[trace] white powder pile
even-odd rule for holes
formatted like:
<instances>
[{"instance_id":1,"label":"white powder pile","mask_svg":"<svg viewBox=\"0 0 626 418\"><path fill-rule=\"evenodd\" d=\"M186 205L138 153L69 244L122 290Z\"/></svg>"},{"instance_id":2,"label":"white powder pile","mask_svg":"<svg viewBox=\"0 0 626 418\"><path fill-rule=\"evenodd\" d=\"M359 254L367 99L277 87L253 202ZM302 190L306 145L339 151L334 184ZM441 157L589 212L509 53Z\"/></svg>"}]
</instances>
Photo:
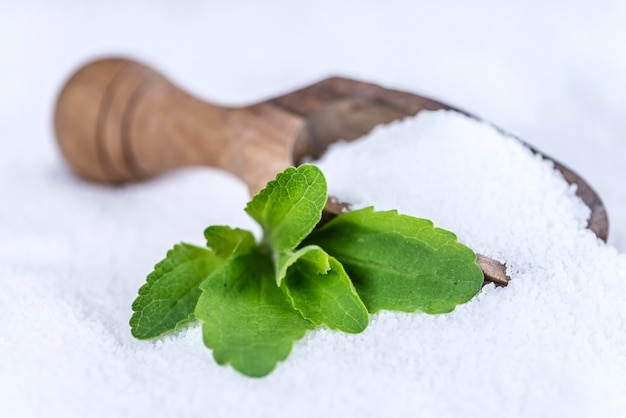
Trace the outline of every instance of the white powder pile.
<instances>
[{"instance_id":1,"label":"white powder pile","mask_svg":"<svg viewBox=\"0 0 626 418\"><path fill-rule=\"evenodd\" d=\"M354 142L334 144L318 163L329 183L329 194L358 208L372 206L379 210L397 209L401 213L430 219L438 226L455 232L460 240L478 252L506 262L515 276L521 273L540 274L537 269L548 268L556 261L570 262L562 257L578 258L578 253L572 254L566 244L578 245L580 235L592 235L584 229L591 210L575 195L575 187L568 185L554 169L552 163L533 153L516 139L505 136L489 125L452 111L424 112L415 117L376 128L368 135Z\"/></svg>"},{"instance_id":2,"label":"white powder pile","mask_svg":"<svg viewBox=\"0 0 626 418\"><path fill-rule=\"evenodd\" d=\"M242 210L247 198L244 185L208 169L190 171L119 190L87 184L58 169L36 169L37 162L16 158L4 161L38 192L35 199L18 186L5 188L5 194L21 208L19 215L3 205L0 214L6 234L0 241L0 262L7 266L0 278L0 332L0 395L3 417L95 417L244 416L303 417L526 416L622 416L626 408L626 259L583 227L588 211L549 165L511 139L503 138L489 127L453 113L437 112L379 128L367 138L332 149L322 163L332 194L360 206L369 205L433 219L437 225L455 231L461 240L474 249L507 262L513 279L507 288L486 287L476 298L447 315L406 314L385 312L372 316L369 328L357 336L323 330L308 333L269 377L257 380L243 377L228 367L218 366L204 347L199 327L155 342L136 341L129 333L130 305L150 269L172 244L180 240L202 244L202 229L209 224L229 224L248 228L253 225ZM233 204L215 207L215 199Z\"/></svg>"},{"instance_id":3,"label":"white powder pile","mask_svg":"<svg viewBox=\"0 0 626 418\"><path fill-rule=\"evenodd\" d=\"M465 244L508 263L513 280L507 288L486 287L476 298L447 315L382 313L371 317L371 324L363 334L351 335L321 330L307 334L269 377L254 380L215 364L198 328L154 342L136 341L130 334L131 304L147 273L176 241L203 244L202 229L211 224L254 227L242 209L249 198L244 184L218 171L203 168L169 174L149 181L114 189L85 182L70 174L58 152L51 123L55 98L74 66L98 56L119 54L145 60L191 92L212 101L237 105L279 95L337 72L366 81L439 96L499 122L582 174L604 199L611 219L611 240L621 252L626 250L625 135L626 1L591 2L405 0L388 4L375 1L345 2L244 1L214 2L153 0L148 2L8 1L0 1L0 283L0 418L340 417L447 418L626 417L626 297L624 256L596 240L583 226L587 211L546 163L485 127L448 114L422 114L423 119L380 129L390 147L361 142L350 145L350 180L338 175L342 164L325 162L334 194L362 205L392 208L429 218L457 233ZM378 175L371 172L384 155L396 161ZM392 179L403 158L410 178ZM387 197L368 196L382 180ZM418 126L429 127L433 135L410 133ZM284 51L307 51L291 60ZM371 156L360 146L378 148ZM342 180L358 185L345 189ZM394 147L394 140L410 144Z\"/></svg>"},{"instance_id":4,"label":"white powder pile","mask_svg":"<svg viewBox=\"0 0 626 418\"><path fill-rule=\"evenodd\" d=\"M326 175L330 194L356 208L372 206L379 210L398 209L401 213L432 219L437 226L449 229L474 250L506 262L512 281L507 288L486 287L475 300L448 316L439 317L384 315L400 325L400 333L415 333L410 345L402 347L401 352L417 364L420 376L447 385L450 393L470 391L466 385L476 385L476 401L497 404L500 396L510 401L508 413L545 413L546 403L555 402L548 410L584 416L588 413L626 414L626 306L626 257L597 239L585 226L590 211L549 162L534 154L514 138L504 136L491 126L451 111L421 112L417 117L379 127L358 141L334 144L318 163ZM483 413L485 405L465 406ZM386 346L392 356L398 355L398 348ZM388 334L399 330L382 331L376 323L377 332ZM492 393L489 401L480 391ZM434 357L430 350L440 351Z\"/></svg>"}]
</instances>

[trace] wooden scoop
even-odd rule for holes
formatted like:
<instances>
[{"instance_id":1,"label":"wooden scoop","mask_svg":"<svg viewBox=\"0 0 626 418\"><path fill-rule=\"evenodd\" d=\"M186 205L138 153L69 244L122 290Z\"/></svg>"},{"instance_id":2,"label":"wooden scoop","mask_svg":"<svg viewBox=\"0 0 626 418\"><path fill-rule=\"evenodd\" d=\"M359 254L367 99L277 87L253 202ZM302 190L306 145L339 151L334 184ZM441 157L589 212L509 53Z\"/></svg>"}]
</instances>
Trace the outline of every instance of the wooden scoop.
<instances>
[{"instance_id":1,"label":"wooden scoop","mask_svg":"<svg viewBox=\"0 0 626 418\"><path fill-rule=\"evenodd\" d=\"M55 129L58 142L64 157L75 172L90 180L113 184L146 179L176 168L199 165L215 166L231 173L246 182L251 195L259 190L280 171L307 158L318 159L332 143L340 139L351 140L361 137L377 125L416 114L422 110L457 109L428 98L349 79L333 77L294 92L253 105L237 108L227 108L202 101L182 91L153 69L131 60L114 58L95 61L82 67L70 78L59 95L55 113ZM577 193L592 210L588 226L600 239L607 240L608 221L604 207L598 196L584 180L572 171L555 161L555 166L570 184L577 184ZM504 286L508 281L505 265L479 254L478 260L487 280ZM340 213L347 206L330 197L324 212L326 217Z\"/></svg>"}]
</instances>

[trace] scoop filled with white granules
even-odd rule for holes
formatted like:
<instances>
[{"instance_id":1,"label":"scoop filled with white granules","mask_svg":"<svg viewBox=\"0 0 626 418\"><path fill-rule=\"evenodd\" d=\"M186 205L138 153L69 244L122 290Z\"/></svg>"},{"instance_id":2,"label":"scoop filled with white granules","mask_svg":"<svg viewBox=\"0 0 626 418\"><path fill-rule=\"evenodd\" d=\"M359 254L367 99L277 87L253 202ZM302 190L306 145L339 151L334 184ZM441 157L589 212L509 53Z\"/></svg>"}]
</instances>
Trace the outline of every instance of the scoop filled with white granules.
<instances>
[{"instance_id":1,"label":"scoop filled with white granules","mask_svg":"<svg viewBox=\"0 0 626 418\"><path fill-rule=\"evenodd\" d=\"M357 208L373 206L378 210L396 209L401 213L430 219L437 226L453 231L461 241L476 251L504 262L512 280L507 288L485 287L479 296L449 315L432 319L422 315L386 314L374 320L378 333L407 335L412 332L411 345L393 350L394 356L410 358L414 372L429 375L452 393L459 391L493 391L494 400L481 399L492 406L501 404L499 397L510 399L505 414L531 416L549 411L561 416L626 413L626 382L620 374L626 372L626 257L598 239L586 226L590 210L576 195L575 187L568 184L550 162L533 153L517 139L504 135L492 126L452 111L422 112L418 116L378 127L358 141L335 143L317 163L326 175L330 195ZM472 416L491 409L486 405L461 405L452 396L448 408ZM385 329L378 321L391 324L402 323L399 328ZM431 363L425 364L419 359L426 355ZM432 350L440 351L440 355L424 354Z\"/></svg>"},{"instance_id":2,"label":"scoop filled with white granules","mask_svg":"<svg viewBox=\"0 0 626 418\"><path fill-rule=\"evenodd\" d=\"M505 136L490 125L452 111L424 111L413 117L374 129L370 134L354 142L334 144L317 163L327 177L329 194L355 209L373 205L377 210L397 209L400 213L430 219L438 226L455 232L461 241L476 251L507 263L509 273L515 275L550 265L555 258L560 262L567 250L561 241L572 241L576 235L594 235L585 229L590 210L575 194L575 186L569 185L553 167L552 163L533 153L517 139Z\"/></svg>"}]
</instances>

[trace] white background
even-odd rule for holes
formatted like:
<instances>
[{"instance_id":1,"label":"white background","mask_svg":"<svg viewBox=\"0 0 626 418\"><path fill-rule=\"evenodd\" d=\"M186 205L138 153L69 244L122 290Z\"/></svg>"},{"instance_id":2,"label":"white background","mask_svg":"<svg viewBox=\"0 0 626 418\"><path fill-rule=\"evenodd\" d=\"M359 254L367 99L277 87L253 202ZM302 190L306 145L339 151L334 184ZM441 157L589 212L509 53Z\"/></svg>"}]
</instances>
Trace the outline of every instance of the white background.
<instances>
[{"instance_id":1,"label":"white background","mask_svg":"<svg viewBox=\"0 0 626 418\"><path fill-rule=\"evenodd\" d=\"M623 253L626 248L626 79L626 3L622 1L314 1L185 1L105 2L0 0L0 284L0 358L0 404L9 409L9 416L156 415L171 416L179 410L183 416L257 412L261 416L288 414L316 415L316 404L326 413L353 405L355 413L379 415L393 409L397 415L453 415L458 408L447 409L445 391L434 384L431 393L411 394L411 381L399 382L392 397L389 385L379 396L348 400L351 392L330 394L322 390L329 382L298 380L291 384L279 372L267 380L249 381L214 365L195 334L182 342L173 340L146 349L129 339L128 329L119 327L129 317L129 301L154 262L177 240L200 242L203 227L214 222L250 226L241 209L247 199L245 188L235 180L210 169L191 170L120 190L83 183L69 173L56 149L51 123L54 101L65 79L84 61L109 54L131 56L154 65L186 89L212 102L234 105L255 102L337 74L435 97L493 122L576 170L602 196L610 217L610 243ZM533 392L487 395L474 388L455 394L459 403L482 402L485 415L507 415L507 405L514 405L513 415L549 415L570 402L576 408L576 389L543 400ZM180 357L187 349L197 356L188 364ZM172 362L150 373L154 361ZM270 401L263 385L278 389ZM100 346L93 346L99 335L106 336ZM221 382L232 391L219 394ZM349 377L328 379L348 384ZM208 384L206 398L198 385ZM279 401L288 393L292 401Z\"/></svg>"}]
</instances>

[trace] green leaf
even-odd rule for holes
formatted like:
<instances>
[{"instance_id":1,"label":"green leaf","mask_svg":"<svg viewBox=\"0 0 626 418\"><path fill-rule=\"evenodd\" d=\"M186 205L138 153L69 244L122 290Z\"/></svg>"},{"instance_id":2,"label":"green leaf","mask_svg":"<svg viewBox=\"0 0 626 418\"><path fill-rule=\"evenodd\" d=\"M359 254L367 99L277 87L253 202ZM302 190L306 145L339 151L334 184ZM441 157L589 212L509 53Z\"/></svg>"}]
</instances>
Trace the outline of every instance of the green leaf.
<instances>
[{"instance_id":1,"label":"green leaf","mask_svg":"<svg viewBox=\"0 0 626 418\"><path fill-rule=\"evenodd\" d=\"M238 371L251 377L260 377L269 374L278 362L284 360L291 350L293 342L303 337L306 331L314 328L313 324L305 319L293 308L287 295L276 286L272 262L268 256L256 251L234 259L213 274L210 280L205 281L201 286L202 294L196 307L195 316L203 322L203 337L205 345L213 350L213 357L221 365L229 363Z\"/></svg>"},{"instance_id":2,"label":"green leaf","mask_svg":"<svg viewBox=\"0 0 626 418\"><path fill-rule=\"evenodd\" d=\"M207 246L214 250L217 255L221 257L236 257L250 252L256 245L254 236L249 231L236 228L231 228L227 226L211 226L205 229L204 234L207 241Z\"/></svg>"},{"instance_id":3,"label":"green leaf","mask_svg":"<svg viewBox=\"0 0 626 418\"><path fill-rule=\"evenodd\" d=\"M396 211L374 212L372 207L339 215L307 238L306 243L319 245L342 263L368 310L373 313L385 309L409 312L419 310L429 313L444 313L452 311L456 305L467 302L482 288L483 275L476 263L476 255L471 249L457 242L456 237L453 233L437 228L428 220L399 215Z\"/></svg>"},{"instance_id":4,"label":"green leaf","mask_svg":"<svg viewBox=\"0 0 626 418\"><path fill-rule=\"evenodd\" d=\"M173 330L192 319L194 310L201 292L199 288L200 283L225 262L224 258L220 257L212 250L182 243L177 245L167 253L166 258L156 265L153 272L148 275L146 283L138 290L139 295L132 304L133 314L130 320L131 332L133 336L139 339L145 339L154 338Z\"/></svg>"},{"instance_id":5,"label":"green leaf","mask_svg":"<svg viewBox=\"0 0 626 418\"><path fill-rule=\"evenodd\" d=\"M284 288L291 299L294 307L307 319L318 325L325 325L332 329L337 329L350 333L360 333L368 326L368 311L359 297L342 265L318 246L307 246L283 259L281 270L285 272L284 283Z\"/></svg>"},{"instance_id":6,"label":"green leaf","mask_svg":"<svg viewBox=\"0 0 626 418\"><path fill-rule=\"evenodd\" d=\"M326 183L323 175L317 167L305 163L297 168L288 168L277 175L275 179L271 181L256 195L252 199L245 208L246 212L262 226L264 236L263 240L276 253L293 250L310 233L321 218L322 210L326 202Z\"/></svg>"},{"instance_id":7,"label":"green leaf","mask_svg":"<svg viewBox=\"0 0 626 418\"><path fill-rule=\"evenodd\" d=\"M139 290L139 294L132 306L134 312L130 320L132 335L140 339L154 338L176 329L192 319L194 310L201 293L199 285L228 260L251 251L256 245L253 235L248 231L222 226L214 226L206 229L205 234L209 248L202 248L187 244L179 244L167 253L166 258L157 264L144 285Z\"/></svg>"},{"instance_id":8,"label":"green leaf","mask_svg":"<svg viewBox=\"0 0 626 418\"><path fill-rule=\"evenodd\" d=\"M328 254L323 251L319 246L307 246L294 252L290 251L277 254L275 262L276 274L276 282L278 286L280 286L287 273L287 269L298 261L307 263L307 267L315 274L324 274L331 268L328 259Z\"/></svg>"}]
</instances>

